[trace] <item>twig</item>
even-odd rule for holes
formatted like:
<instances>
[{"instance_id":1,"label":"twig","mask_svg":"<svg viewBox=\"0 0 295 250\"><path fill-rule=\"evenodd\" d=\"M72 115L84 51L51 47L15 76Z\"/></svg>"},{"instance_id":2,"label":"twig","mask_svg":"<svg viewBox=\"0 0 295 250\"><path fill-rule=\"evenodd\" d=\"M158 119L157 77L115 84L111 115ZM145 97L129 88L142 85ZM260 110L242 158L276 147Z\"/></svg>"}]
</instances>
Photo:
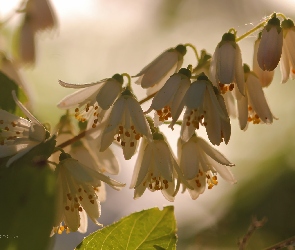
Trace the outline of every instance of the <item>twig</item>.
<instances>
[{"instance_id":1,"label":"twig","mask_svg":"<svg viewBox=\"0 0 295 250\"><path fill-rule=\"evenodd\" d=\"M270 247L268 247L264 250L277 250L285 248L289 246L294 246L295 244L295 236L292 237L287 239Z\"/></svg>"},{"instance_id":2,"label":"twig","mask_svg":"<svg viewBox=\"0 0 295 250\"><path fill-rule=\"evenodd\" d=\"M238 241L239 250L244 250L246 245L251 237L255 231L257 229L261 227L266 223L267 219L266 217L259 221L256 217L253 217L250 225L247 232L244 236L243 238Z\"/></svg>"}]
</instances>

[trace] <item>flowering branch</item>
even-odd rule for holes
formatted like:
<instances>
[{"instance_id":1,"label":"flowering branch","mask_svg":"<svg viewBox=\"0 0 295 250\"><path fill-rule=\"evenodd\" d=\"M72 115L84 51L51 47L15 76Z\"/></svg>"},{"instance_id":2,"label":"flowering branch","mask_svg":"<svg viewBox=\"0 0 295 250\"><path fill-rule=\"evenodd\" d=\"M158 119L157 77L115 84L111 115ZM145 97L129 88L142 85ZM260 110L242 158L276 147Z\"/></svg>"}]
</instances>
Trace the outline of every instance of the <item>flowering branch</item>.
<instances>
[{"instance_id":1,"label":"flowering branch","mask_svg":"<svg viewBox=\"0 0 295 250\"><path fill-rule=\"evenodd\" d=\"M200 59L199 55L195 46L190 43L186 43L185 45L184 43L184 46L192 48L194 52L198 62Z\"/></svg>"},{"instance_id":2,"label":"flowering branch","mask_svg":"<svg viewBox=\"0 0 295 250\"><path fill-rule=\"evenodd\" d=\"M252 220L247 232L242 239L240 239L238 243L239 249L239 250L243 250L251 237L255 231L256 230L261 227L267 222L267 218L265 217L261 220L259 222L255 216Z\"/></svg>"}]
</instances>

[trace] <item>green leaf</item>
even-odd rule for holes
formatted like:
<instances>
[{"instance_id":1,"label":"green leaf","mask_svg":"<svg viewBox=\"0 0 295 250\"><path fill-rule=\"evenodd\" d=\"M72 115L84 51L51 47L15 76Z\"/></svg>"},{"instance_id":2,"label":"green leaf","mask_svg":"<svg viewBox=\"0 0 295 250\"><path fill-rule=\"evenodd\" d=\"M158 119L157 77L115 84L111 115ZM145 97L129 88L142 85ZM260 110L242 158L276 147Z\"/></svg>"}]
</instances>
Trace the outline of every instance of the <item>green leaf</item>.
<instances>
[{"instance_id":1,"label":"green leaf","mask_svg":"<svg viewBox=\"0 0 295 250\"><path fill-rule=\"evenodd\" d=\"M54 173L46 163L41 166L19 161L13 168L2 168L0 174L1 205L0 208L0 249L17 250L27 249L36 250L48 249L51 239L49 236L52 228L52 224L55 214L55 178Z\"/></svg>"},{"instance_id":2,"label":"green leaf","mask_svg":"<svg viewBox=\"0 0 295 250\"><path fill-rule=\"evenodd\" d=\"M14 113L16 109L16 104L13 99L12 96L12 90L15 90L17 95L18 95L18 86L14 81L7 77L4 73L0 71L0 108L9 112Z\"/></svg>"},{"instance_id":3,"label":"green leaf","mask_svg":"<svg viewBox=\"0 0 295 250\"><path fill-rule=\"evenodd\" d=\"M176 249L176 242L177 238L176 233L176 223L173 211L174 211L174 206L167 206L162 211L158 208L154 208L134 213L109 226L95 232L86 238L78 245L76 249L93 249L97 250L102 249L111 249L115 250L130 249L138 249L145 250Z\"/></svg>"}]
</instances>

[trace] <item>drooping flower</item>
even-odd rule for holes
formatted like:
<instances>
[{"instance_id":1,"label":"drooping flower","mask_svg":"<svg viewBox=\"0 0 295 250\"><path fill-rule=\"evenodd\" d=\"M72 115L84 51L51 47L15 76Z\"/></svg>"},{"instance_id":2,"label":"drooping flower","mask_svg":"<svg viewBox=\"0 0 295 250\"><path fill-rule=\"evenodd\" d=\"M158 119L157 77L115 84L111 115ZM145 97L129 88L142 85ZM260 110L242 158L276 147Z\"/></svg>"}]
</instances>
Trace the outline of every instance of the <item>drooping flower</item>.
<instances>
[{"instance_id":1,"label":"drooping flower","mask_svg":"<svg viewBox=\"0 0 295 250\"><path fill-rule=\"evenodd\" d=\"M47 29L48 30L54 28L57 24L56 16L52 7L49 0L28 0L27 4L25 9L27 17L29 20L28 21L34 32L45 30Z\"/></svg>"},{"instance_id":2,"label":"drooping flower","mask_svg":"<svg viewBox=\"0 0 295 250\"><path fill-rule=\"evenodd\" d=\"M102 226L97 220L101 213L100 209L99 190L103 182L115 189L119 190L126 185L121 183L120 183L110 178L99 172L87 167L71 157L69 154L61 153L60 158L60 162L57 168L57 189L58 193L57 202L57 208L56 217L53 226L52 235L55 233L62 233L63 231L70 232L74 232L78 230L81 232L85 232L87 228L87 219L85 219L85 211L95 224Z\"/></svg>"},{"instance_id":3,"label":"drooping flower","mask_svg":"<svg viewBox=\"0 0 295 250\"><path fill-rule=\"evenodd\" d=\"M245 96L240 96L237 101L239 115L238 115L240 127L242 130L246 130L248 122L252 122L254 124L264 123L271 124L273 121L274 117L269 108L259 79L253 71L250 71L249 65L244 65L246 84L246 92ZM236 93L237 95L240 93Z\"/></svg>"},{"instance_id":4,"label":"drooping flower","mask_svg":"<svg viewBox=\"0 0 295 250\"><path fill-rule=\"evenodd\" d=\"M53 29L57 24L56 18L53 10L48 0L29 0L26 4L25 9L25 13L24 18L19 31L18 54L18 59L23 63L34 64L36 59L35 44L35 36L36 32L40 31Z\"/></svg>"},{"instance_id":5,"label":"drooping flower","mask_svg":"<svg viewBox=\"0 0 295 250\"><path fill-rule=\"evenodd\" d=\"M272 18L269 20L267 24L264 28L262 32L261 39L258 50L257 55L257 60L259 65L262 70L273 71L277 66L280 60L281 54L282 54L283 36L282 28L280 26L280 21L276 16L276 14L273 14Z\"/></svg>"},{"instance_id":6,"label":"drooping flower","mask_svg":"<svg viewBox=\"0 0 295 250\"><path fill-rule=\"evenodd\" d=\"M181 137L183 141L188 141L193 134L196 129L199 129L200 125L205 127L207 132L208 137L212 144L218 145L224 140L227 145L230 138L230 127L230 121L225 105L224 101L222 96L218 94L218 90L215 91L212 84L204 74L201 74L197 79L197 81L193 82L187 91L185 98L185 104L187 108L184 115L183 122L181 128Z\"/></svg>"},{"instance_id":7,"label":"drooping flower","mask_svg":"<svg viewBox=\"0 0 295 250\"><path fill-rule=\"evenodd\" d=\"M174 201L175 196L178 190L175 184L175 179L180 179L177 181L184 183L184 185L189 187L188 183L183 179L183 175L175 159L173 154L164 137L161 133L153 133L153 141L148 141L145 137L142 141L139 151L138 157L135 166L130 187L130 188L134 188L134 199L140 198L147 188L152 192L161 190L164 197L169 201Z\"/></svg>"},{"instance_id":8,"label":"drooping flower","mask_svg":"<svg viewBox=\"0 0 295 250\"><path fill-rule=\"evenodd\" d=\"M285 83L289 78L293 80L295 79L295 30L294 23L291 19L287 19L282 22L283 34L284 35L283 42L282 55L280 63L280 67L282 75L282 83Z\"/></svg>"},{"instance_id":9,"label":"drooping flower","mask_svg":"<svg viewBox=\"0 0 295 250\"><path fill-rule=\"evenodd\" d=\"M148 94L154 93L161 88L170 76L175 73L180 69L183 62L183 57L186 53L186 46L180 44L174 48L169 49L165 51L161 54L149 64L145 67L136 75L133 77L139 77L136 83L141 85L143 89L144 88L150 88Z\"/></svg>"},{"instance_id":10,"label":"drooping flower","mask_svg":"<svg viewBox=\"0 0 295 250\"><path fill-rule=\"evenodd\" d=\"M123 149L123 153L126 160L130 159L134 155L139 139L143 136L148 137L146 138L151 139L151 133L146 119L140 105L131 92L128 88L123 91L121 95L115 102L111 110L109 116L105 120L105 125L100 137L101 145L100 151L104 151L110 146L114 139L115 135L117 135L116 139L121 145Z\"/></svg>"},{"instance_id":11,"label":"drooping flower","mask_svg":"<svg viewBox=\"0 0 295 250\"><path fill-rule=\"evenodd\" d=\"M183 68L177 73L173 74L155 96L149 109L145 112L148 113L152 110L155 110L155 117L154 121L156 126L160 125L163 122L171 117L172 117L172 122L170 125L171 129L175 123L180 115L184 107L184 97L188 88L189 88L191 81L190 83L191 72L187 69Z\"/></svg>"},{"instance_id":12,"label":"drooping flower","mask_svg":"<svg viewBox=\"0 0 295 250\"><path fill-rule=\"evenodd\" d=\"M194 134L186 143L180 139L178 141L178 156L181 170L183 171L184 177L193 189L188 189L188 193L189 192L192 199L197 199L199 195L204 192L207 184L208 189L212 188L218 184L217 177L217 173L224 179L228 182L232 184L237 183L234 177L228 168L228 166L235 166L230 161L225 158L221 153L211 146L204 140ZM184 185L184 190L187 189Z\"/></svg>"},{"instance_id":13,"label":"drooping flower","mask_svg":"<svg viewBox=\"0 0 295 250\"><path fill-rule=\"evenodd\" d=\"M112 78L108 78L95 83L83 84L72 84L59 81L60 85L67 88L81 88L81 89L67 96L60 101L57 105L59 108L66 109L75 108L75 117L80 121L84 121L88 120L88 128L95 128L97 124L101 122L105 113L115 101L122 90L123 76L119 74L115 74Z\"/></svg>"},{"instance_id":14,"label":"drooping flower","mask_svg":"<svg viewBox=\"0 0 295 250\"><path fill-rule=\"evenodd\" d=\"M222 38L221 42L217 46L213 55L210 67L210 79L215 87L219 87L222 94L228 91L232 91L236 85L242 95L244 95L244 76L243 72L242 63L241 51L238 44L235 41L235 35L231 33L225 33Z\"/></svg>"},{"instance_id":15,"label":"drooping flower","mask_svg":"<svg viewBox=\"0 0 295 250\"><path fill-rule=\"evenodd\" d=\"M17 98L15 92L12 92L13 98L16 103L23 112L29 119L29 120L19 117L8 112L4 110L0 110L0 158L11 156L6 165L8 167L15 161L27 153L33 148L45 140L47 135L47 132L43 125L31 114Z\"/></svg>"},{"instance_id":16,"label":"drooping flower","mask_svg":"<svg viewBox=\"0 0 295 250\"><path fill-rule=\"evenodd\" d=\"M258 63L257 58L258 49L261 41L261 33L260 33L258 38L255 42L254 46L253 65L253 71L258 77L260 81L262 87L268 87L271 83L273 79L274 74L274 70L270 71L264 70L262 70Z\"/></svg>"}]
</instances>

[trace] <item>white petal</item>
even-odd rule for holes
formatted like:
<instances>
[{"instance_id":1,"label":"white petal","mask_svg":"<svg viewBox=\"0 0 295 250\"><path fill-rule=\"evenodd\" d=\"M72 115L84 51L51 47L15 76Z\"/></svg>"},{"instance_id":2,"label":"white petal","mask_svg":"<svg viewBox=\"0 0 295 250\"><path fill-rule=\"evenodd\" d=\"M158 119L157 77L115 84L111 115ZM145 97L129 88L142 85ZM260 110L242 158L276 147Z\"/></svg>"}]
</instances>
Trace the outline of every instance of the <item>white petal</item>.
<instances>
[{"instance_id":1,"label":"white petal","mask_svg":"<svg viewBox=\"0 0 295 250\"><path fill-rule=\"evenodd\" d=\"M98 85L107 81L109 79L104 79L102 80L97 82L89 83L79 84L75 84L67 83L61 80L58 80L59 84L63 87L68 88L74 88L78 89L81 88L85 88Z\"/></svg>"},{"instance_id":2,"label":"white petal","mask_svg":"<svg viewBox=\"0 0 295 250\"><path fill-rule=\"evenodd\" d=\"M177 64L178 58L178 54L180 54L176 51L167 51L160 55L160 57L155 60L145 69L140 72L137 76L144 74L141 80L141 85L144 89L145 88L151 87L156 84L168 73L171 68Z\"/></svg>"},{"instance_id":3,"label":"white petal","mask_svg":"<svg viewBox=\"0 0 295 250\"><path fill-rule=\"evenodd\" d=\"M103 110L107 110L113 103L120 93L122 89L122 85L117 81L114 79L109 79L109 80L105 82L99 91L96 97L96 100L98 104Z\"/></svg>"},{"instance_id":4,"label":"white petal","mask_svg":"<svg viewBox=\"0 0 295 250\"><path fill-rule=\"evenodd\" d=\"M13 89L12 94L13 98L16 103L25 115L33 122L40 125L40 126L44 126L27 110L27 109L18 99L14 90Z\"/></svg>"},{"instance_id":5,"label":"white petal","mask_svg":"<svg viewBox=\"0 0 295 250\"><path fill-rule=\"evenodd\" d=\"M272 123L273 121L273 116L270 110L268 105L263 91L259 81L257 77L253 74L249 74L247 81L247 87L250 101L253 108L263 122L268 123Z\"/></svg>"},{"instance_id":6,"label":"white petal","mask_svg":"<svg viewBox=\"0 0 295 250\"><path fill-rule=\"evenodd\" d=\"M78 228L78 232L82 233L86 233L87 232L88 224L88 220L87 215L84 209L80 212L80 227Z\"/></svg>"},{"instance_id":7,"label":"white petal","mask_svg":"<svg viewBox=\"0 0 295 250\"><path fill-rule=\"evenodd\" d=\"M241 98L237 100L238 114L239 123L241 130L245 130L248 122L248 98L246 95L245 97L241 97Z\"/></svg>"},{"instance_id":8,"label":"white petal","mask_svg":"<svg viewBox=\"0 0 295 250\"><path fill-rule=\"evenodd\" d=\"M145 147L143 152L142 153L142 155L138 155L141 157L138 157L134 171L132 179L132 183L131 187L134 187L135 189L140 186L148 173L148 171L152 162L153 160L154 162L154 153L153 146L154 148L154 143L147 143L149 144L144 143L142 146L141 151L142 151L142 148ZM136 183L134 186L134 182L136 178Z\"/></svg>"},{"instance_id":9,"label":"white petal","mask_svg":"<svg viewBox=\"0 0 295 250\"><path fill-rule=\"evenodd\" d=\"M6 167L8 167L15 161L19 159L28 152L35 146L39 144L39 143L32 142L29 146L28 144L27 147L23 148L22 149L23 145L16 145L18 149L21 148L21 151L20 151L15 155L8 160L6 164Z\"/></svg>"},{"instance_id":10,"label":"white petal","mask_svg":"<svg viewBox=\"0 0 295 250\"><path fill-rule=\"evenodd\" d=\"M96 95L98 91L101 87L101 85L95 85L90 87L84 88L73 93L67 96L60 101L57 105L57 107L64 109L68 109L81 105L85 104L91 100L95 100Z\"/></svg>"},{"instance_id":11,"label":"white petal","mask_svg":"<svg viewBox=\"0 0 295 250\"><path fill-rule=\"evenodd\" d=\"M133 98L128 98L126 101L126 105L132 120L132 122L137 132L151 138L151 133L146 119L144 115L140 105L137 100L136 100L132 97Z\"/></svg>"},{"instance_id":12,"label":"white petal","mask_svg":"<svg viewBox=\"0 0 295 250\"><path fill-rule=\"evenodd\" d=\"M236 48L235 53L236 51L235 60L235 81L237 86L239 90L242 95L245 95L245 83L244 72L242 64L242 60L240 48L239 48L238 44L236 44Z\"/></svg>"},{"instance_id":13,"label":"white petal","mask_svg":"<svg viewBox=\"0 0 295 250\"><path fill-rule=\"evenodd\" d=\"M159 110L163 108L168 104L169 104L179 87L181 82L181 74L175 74L171 76L165 84L154 97L151 106L151 108L155 110Z\"/></svg>"},{"instance_id":14,"label":"white petal","mask_svg":"<svg viewBox=\"0 0 295 250\"><path fill-rule=\"evenodd\" d=\"M283 38L283 33L282 29L279 34L276 26L272 26L268 32L266 28L262 31L262 35L260 44L258 49L257 56L258 63L262 70L266 70L271 71L275 69L278 64L279 63L282 52Z\"/></svg>"},{"instance_id":15,"label":"white petal","mask_svg":"<svg viewBox=\"0 0 295 250\"><path fill-rule=\"evenodd\" d=\"M210 157L215 161L223 165L232 166L234 165L222 154L217 150L208 144L205 140L200 137L197 138L197 143L200 151L201 150L202 150Z\"/></svg>"},{"instance_id":16,"label":"white petal","mask_svg":"<svg viewBox=\"0 0 295 250\"><path fill-rule=\"evenodd\" d=\"M199 171L199 162L197 152L196 154L197 149L196 144L191 140L189 140L189 141L183 144L182 147L182 153L180 159L180 166L183 172L184 176L185 179L188 180L195 178Z\"/></svg>"},{"instance_id":17,"label":"white petal","mask_svg":"<svg viewBox=\"0 0 295 250\"><path fill-rule=\"evenodd\" d=\"M165 141L163 140L157 140L159 141L155 141L155 148L153 148L154 154L154 159L155 165L158 169L161 174L161 176L169 182L170 182L174 179L172 178L173 170L173 163L171 158L172 156L170 151Z\"/></svg>"},{"instance_id":18,"label":"white petal","mask_svg":"<svg viewBox=\"0 0 295 250\"><path fill-rule=\"evenodd\" d=\"M184 98L185 98L185 105L190 109L196 109L203 103L204 95L206 88L207 85L205 80L200 80L202 81L197 81L193 82L187 91L187 92Z\"/></svg>"},{"instance_id":19,"label":"white petal","mask_svg":"<svg viewBox=\"0 0 295 250\"><path fill-rule=\"evenodd\" d=\"M216 171L218 172L223 179L232 184L235 184L237 182L233 175L227 166L221 165L217 163L211 162L213 160L209 159L210 163L214 164L213 166Z\"/></svg>"},{"instance_id":20,"label":"white petal","mask_svg":"<svg viewBox=\"0 0 295 250\"><path fill-rule=\"evenodd\" d=\"M229 84L233 82L234 81L235 67L237 66L235 61L236 55L236 48L233 47L233 43L231 42L224 42L221 46L216 49L216 53L217 75L220 83L225 84Z\"/></svg>"},{"instance_id":21,"label":"white petal","mask_svg":"<svg viewBox=\"0 0 295 250\"><path fill-rule=\"evenodd\" d=\"M74 209L74 211L71 211L70 209L68 210L64 210L65 220L66 225L68 226L71 232L76 232L78 229L80 225L80 218L79 213L77 209Z\"/></svg>"},{"instance_id":22,"label":"white petal","mask_svg":"<svg viewBox=\"0 0 295 250\"><path fill-rule=\"evenodd\" d=\"M282 83L286 83L288 81L290 72L290 65L289 61L288 54L285 42L285 39L284 42L282 50L282 54L280 62L280 68L282 76Z\"/></svg>"}]
</instances>

